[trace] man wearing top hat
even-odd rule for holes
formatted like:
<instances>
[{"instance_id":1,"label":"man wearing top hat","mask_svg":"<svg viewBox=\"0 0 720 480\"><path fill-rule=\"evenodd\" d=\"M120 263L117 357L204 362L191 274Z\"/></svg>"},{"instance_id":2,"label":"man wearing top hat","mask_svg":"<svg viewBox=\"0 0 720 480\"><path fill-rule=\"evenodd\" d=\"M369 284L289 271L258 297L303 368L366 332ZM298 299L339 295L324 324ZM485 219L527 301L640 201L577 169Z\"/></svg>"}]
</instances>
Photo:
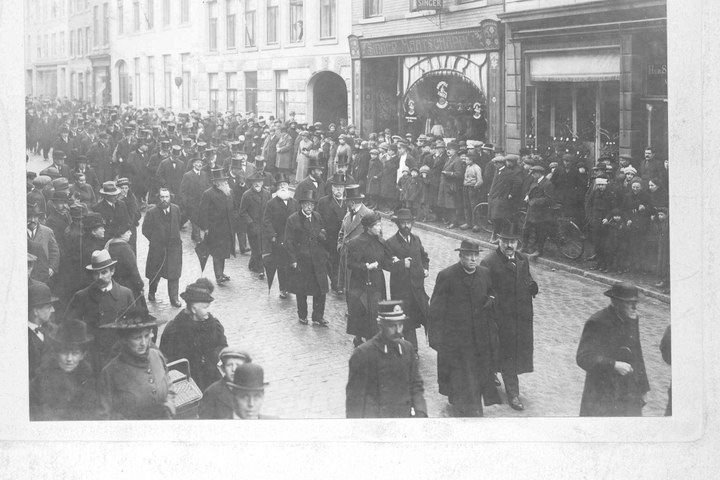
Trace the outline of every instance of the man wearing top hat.
<instances>
[{"instance_id":1,"label":"man wearing top hat","mask_svg":"<svg viewBox=\"0 0 720 480\"><path fill-rule=\"evenodd\" d=\"M592 315L585 324L578 347L576 358L577 363L586 373L580 411L580 416L641 416L646 394L650 389L646 373L640 340L637 306L639 299L637 286L628 282L618 282L604 293L610 300L610 305Z\"/></svg>"},{"instance_id":2,"label":"man wearing top hat","mask_svg":"<svg viewBox=\"0 0 720 480\"><path fill-rule=\"evenodd\" d=\"M345 196L345 185L347 182L347 177L342 174L336 172L328 182L331 190L330 194L324 196L319 199L316 209L322 220L326 233L326 238L322 243L328 253L328 274L330 278L332 290L339 294L345 291L342 284L338 282L340 262L340 256L337 246L337 241L344 217L347 212L344 196Z\"/></svg>"},{"instance_id":3,"label":"man wearing top hat","mask_svg":"<svg viewBox=\"0 0 720 480\"><path fill-rule=\"evenodd\" d=\"M500 345L498 366L502 376L510 407L516 410L523 410L524 407L520 399L518 374L533 372L533 299L538 293L538 285L530 274L528 258L517 251L519 235L512 228L506 227L498 231L498 247L483 258L479 265L489 269L492 294L495 298L494 307L494 317L497 325Z\"/></svg>"},{"instance_id":4,"label":"man wearing top hat","mask_svg":"<svg viewBox=\"0 0 720 480\"><path fill-rule=\"evenodd\" d=\"M322 177L325 168L317 162L317 159L311 159L307 166L308 176L301 181L296 187L294 195L296 199L306 197L305 192L311 190L316 190L318 193L318 197L324 195L326 191L325 182Z\"/></svg>"},{"instance_id":5,"label":"man wearing top hat","mask_svg":"<svg viewBox=\"0 0 720 480\"><path fill-rule=\"evenodd\" d=\"M478 417L483 415L483 404L487 406L501 403L494 380L498 350L497 327L490 311L492 305L490 271L479 264L480 249L478 245L469 241L462 241L459 249L459 262L442 270L437 277L429 308L428 336L430 347L437 351L437 361L439 393L447 396L456 416Z\"/></svg>"},{"instance_id":6,"label":"man wearing top hat","mask_svg":"<svg viewBox=\"0 0 720 480\"><path fill-rule=\"evenodd\" d=\"M261 155L256 155L254 159L254 163L255 171L263 175L264 182L263 183L263 188L267 190L270 194L274 193L275 185L275 180L274 176L270 172L265 170L266 165L265 158Z\"/></svg>"},{"instance_id":7,"label":"man wearing top hat","mask_svg":"<svg viewBox=\"0 0 720 480\"><path fill-rule=\"evenodd\" d=\"M118 199L120 191L115 181L109 181L104 183L99 193L102 198L99 202L92 206L91 209L102 216L106 224L106 234L105 239L108 240L113 237L118 233L118 227L127 225L131 223L129 213L126 205L124 201Z\"/></svg>"},{"instance_id":8,"label":"man wearing top hat","mask_svg":"<svg viewBox=\"0 0 720 480\"><path fill-rule=\"evenodd\" d=\"M48 352L48 346L47 337L54 329L52 320L55 310L53 304L60 299L51 294L50 288L45 284L41 282L37 283L29 286L28 293L28 359L29 379L32 380L35 376L37 369L41 365L43 358Z\"/></svg>"},{"instance_id":9,"label":"man wearing top hat","mask_svg":"<svg viewBox=\"0 0 720 480\"><path fill-rule=\"evenodd\" d=\"M172 145L170 155L161 161L158 167L156 174L159 182L159 186L168 188L173 195L178 195L180 191L180 185L186 170L185 163L180 159L181 147L178 145Z\"/></svg>"},{"instance_id":10,"label":"man wearing top hat","mask_svg":"<svg viewBox=\"0 0 720 480\"><path fill-rule=\"evenodd\" d=\"M213 259L213 266L217 284L224 283L231 278L224 274L225 260L231 256L235 256L235 233L233 227L233 211L234 207L232 191L228 183L228 178L222 168L215 168L210 171L210 181L212 186L203 192L200 204L198 218L198 225L202 231L201 237L207 244Z\"/></svg>"},{"instance_id":11,"label":"man wearing top hat","mask_svg":"<svg viewBox=\"0 0 720 480\"><path fill-rule=\"evenodd\" d=\"M347 292L347 243L354 238L360 235L364 230L361 223L363 218L374 213L371 209L366 206L363 201L365 196L360 190L360 186L356 184L346 184L345 189L345 202L347 210L343 218L341 226L337 236L337 242L336 249L340 256L340 265L337 283L339 287Z\"/></svg>"},{"instance_id":12,"label":"man wearing top hat","mask_svg":"<svg viewBox=\"0 0 720 480\"><path fill-rule=\"evenodd\" d=\"M299 202L293 198L289 188L289 179L285 173L278 173L276 180L276 194L267 203L263 227L264 233L264 238L269 239L269 245L264 245L263 256L270 254L277 269L280 294L280 298L287 298L289 289L289 282L288 275L289 261L285 241L285 230L288 217L299 210Z\"/></svg>"},{"instance_id":13,"label":"man wearing top hat","mask_svg":"<svg viewBox=\"0 0 720 480\"><path fill-rule=\"evenodd\" d=\"M418 362L411 343L403 339L403 326L408 320L402 309L404 303L400 300L379 301L377 321L379 332L366 342L355 349L349 361L349 372L346 390L346 418L392 418L427 417L427 408L424 396L423 381L418 370Z\"/></svg>"},{"instance_id":14,"label":"man wearing top hat","mask_svg":"<svg viewBox=\"0 0 720 480\"><path fill-rule=\"evenodd\" d=\"M405 323L403 336L412 344L415 352L419 349L416 331L420 326L426 325L429 298L424 287L424 281L429 273L429 258L419 237L412 233L414 218L409 209L401 209L390 219L397 225L398 231L385 242L387 253L391 258L390 277L390 296L395 300L402 300L407 319Z\"/></svg>"},{"instance_id":15,"label":"man wearing top hat","mask_svg":"<svg viewBox=\"0 0 720 480\"><path fill-rule=\"evenodd\" d=\"M263 229L267 205L271 198L271 194L263 186L265 179L263 172L257 171L245 180L250 184L250 188L243 194L240 203L239 214L240 222L246 229L248 241L251 249L251 257L248 263L248 267L252 272L257 273L260 279L264 279L264 269L262 260L262 256L265 251L270 250L263 244L267 240L263 235Z\"/></svg>"},{"instance_id":16,"label":"man wearing top hat","mask_svg":"<svg viewBox=\"0 0 720 480\"><path fill-rule=\"evenodd\" d=\"M92 275L94 281L90 285L76 292L71 299L64 315L64 319L79 319L85 322L89 332L96 338L91 346L91 364L97 373L113 355L112 347L115 342L114 336L109 334L105 331L99 331L100 326L111 323L135 303L135 299L130 289L119 284L113 280L116 262L111 257L107 250L96 250L92 255L90 264L85 267Z\"/></svg>"},{"instance_id":17,"label":"man wearing top hat","mask_svg":"<svg viewBox=\"0 0 720 480\"><path fill-rule=\"evenodd\" d=\"M529 245L530 233L534 230L536 239L535 248L537 256L542 256L544 253L544 245L548 237L554 235L554 218L553 209L558 203L555 193L554 184L550 181L545 174L545 168L541 165L533 165L530 170L534 180L529 189L524 199L528 206L525 224L522 231L523 251L530 254Z\"/></svg>"},{"instance_id":18,"label":"man wearing top hat","mask_svg":"<svg viewBox=\"0 0 720 480\"><path fill-rule=\"evenodd\" d=\"M239 152L234 152L230 162L228 174L228 182L233 194L233 201L234 205L233 212L233 226L238 242L240 253L244 255L251 250L248 246L246 226L240 217L239 212L242 195L250 188L247 182L247 178L255 173L255 166L247 161L247 154L241 151Z\"/></svg>"},{"instance_id":19,"label":"man wearing top hat","mask_svg":"<svg viewBox=\"0 0 720 480\"><path fill-rule=\"evenodd\" d=\"M308 309L307 296L312 296L313 301L311 318L314 326L328 327L328 323L324 318L326 295L328 291L327 260L327 252L321 243L327 239L320 214L314 210L317 202L317 190L308 190L298 201L300 209L289 216L284 230L284 242L287 252L289 267L289 292L296 294L297 312L300 323L307 324Z\"/></svg>"},{"instance_id":20,"label":"man wearing top hat","mask_svg":"<svg viewBox=\"0 0 720 480\"><path fill-rule=\"evenodd\" d=\"M45 212L41 211L37 205L27 205L27 251L37 257L37 261L33 273L33 278L44 283L48 283L58 270L60 257L60 251L59 246L52 229L42 224L41 220L45 218Z\"/></svg>"},{"instance_id":21,"label":"man wearing top hat","mask_svg":"<svg viewBox=\"0 0 720 480\"><path fill-rule=\"evenodd\" d=\"M180 185L179 192L177 197L178 203L185 217L190 220L192 228L191 239L196 242L200 242L200 229L198 225L198 208L204 191L208 189L210 185L207 172L202 169L202 159L198 156L194 156L190 161L192 168L183 175Z\"/></svg>"}]
</instances>

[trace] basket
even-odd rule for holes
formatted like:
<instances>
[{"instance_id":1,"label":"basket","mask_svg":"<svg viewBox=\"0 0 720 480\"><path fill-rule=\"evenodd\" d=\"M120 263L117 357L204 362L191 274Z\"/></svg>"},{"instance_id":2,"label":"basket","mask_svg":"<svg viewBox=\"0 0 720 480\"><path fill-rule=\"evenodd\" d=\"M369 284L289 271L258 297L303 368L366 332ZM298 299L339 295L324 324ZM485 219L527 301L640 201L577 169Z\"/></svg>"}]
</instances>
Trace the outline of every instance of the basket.
<instances>
[{"instance_id":1,"label":"basket","mask_svg":"<svg viewBox=\"0 0 720 480\"><path fill-rule=\"evenodd\" d=\"M182 358L168 363L168 375L174 391L175 391L176 419L193 419L198 417L198 405L203 396L201 391L194 380L190 376L190 371L189 360Z\"/></svg>"}]
</instances>

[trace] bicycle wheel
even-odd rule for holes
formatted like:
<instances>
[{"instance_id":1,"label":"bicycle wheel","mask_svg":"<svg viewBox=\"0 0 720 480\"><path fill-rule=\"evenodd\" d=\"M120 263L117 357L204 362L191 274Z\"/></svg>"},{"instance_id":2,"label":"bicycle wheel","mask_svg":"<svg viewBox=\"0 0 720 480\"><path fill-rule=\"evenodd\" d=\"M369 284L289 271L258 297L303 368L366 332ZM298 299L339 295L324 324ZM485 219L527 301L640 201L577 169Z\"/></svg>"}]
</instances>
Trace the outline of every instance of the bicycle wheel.
<instances>
[{"instance_id":1,"label":"bicycle wheel","mask_svg":"<svg viewBox=\"0 0 720 480\"><path fill-rule=\"evenodd\" d=\"M569 259L576 260L580 258L584 252L585 242L585 236L577 225L569 219L565 218L558 218L557 223L557 234L556 243L562 255Z\"/></svg>"},{"instance_id":2,"label":"bicycle wheel","mask_svg":"<svg viewBox=\"0 0 720 480\"><path fill-rule=\"evenodd\" d=\"M492 223L488 216L489 211L487 202L481 202L475 206L472 213L473 217L473 226L479 226L483 230L488 233L492 233L493 229Z\"/></svg>"}]
</instances>

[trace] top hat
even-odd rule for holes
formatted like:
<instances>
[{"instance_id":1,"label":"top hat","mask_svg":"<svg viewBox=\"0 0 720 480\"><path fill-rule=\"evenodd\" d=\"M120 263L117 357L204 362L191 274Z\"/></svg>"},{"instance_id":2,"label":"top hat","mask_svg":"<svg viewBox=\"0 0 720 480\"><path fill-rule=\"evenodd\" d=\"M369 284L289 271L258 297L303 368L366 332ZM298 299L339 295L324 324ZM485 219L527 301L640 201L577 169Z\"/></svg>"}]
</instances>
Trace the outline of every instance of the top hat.
<instances>
[{"instance_id":1,"label":"top hat","mask_svg":"<svg viewBox=\"0 0 720 480\"><path fill-rule=\"evenodd\" d=\"M68 319L60 324L57 330L49 335L50 339L57 344L66 345L83 345L93 340L93 336L87 334L87 326L82 320L76 319Z\"/></svg>"},{"instance_id":2,"label":"top hat","mask_svg":"<svg viewBox=\"0 0 720 480\"><path fill-rule=\"evenodd\" d=\"M58 298L51 294L50 288L44 283L38 282L29 286L28 291L28 303L29 307L33 307L45 305L58 301Z\"/></svg>"},{"instance_id":3,"label":"top hat","mask_svg":"<svg viewBox=\"0 0 720 480\"><path fill-rule=\"evenodd\" d=\"M260 171L257 171L253 173L253 174L246 178L247 183L248 182L264 182L265 178L264 174Z\"/></svg>"},{"instance_id":4,"label":"top hat","mask_svg":"<svg viewBox=\"0 0 720 480\"><path fill-rule=\"evenodd\" d=\"M231 158L230 163L230 169L234 168L238 168L238 169L243 167L243 162L247 160L247 155L239 153L235 153ZM201 160L199 157L195 158L191 161L200 160Z\"/></svg>"},{"instance_id":5,"label":"top hat","mask_svg":"<svg viewBox=\"0 0 720 480\"><path fill-rule=\"evenodd\" d=\"M314 169L320 169L324 170L325 166L321 165L316 158L310 158L310 160L308 163L307 167L307 171L310 171Z\"/></svg>"},{"instance_id":6,"label":"top hat","mask_svg":"<svg viewBox=\"0 0 720 480\"><path fill-rule=\"evenodd\" d=\"M170 143L172 143L168 140L163 140L160 142L161 148L161 150L165 150L165 151L170 149Z\"/></svg>"},{"instance_id":7,"label":"top hat","mask_svg":"<svg viewBox=\"0 0 720 480\"><path fill-rule=\"evenodd\" d=\"M120 189L117 186L115 181L108 181L104 182L101 189L99 193L103 195L117 195L120 193Z\"/></svg>"},{"instance_id":8,"label":"top hat","mask_svg":"<svg viewBox=\"0 0 720 480\"><path fill-rule=\"evenodd\" d=\"M230 143L231 151L234 152L240 152L244 153L243 145L240 141L235 141Z\"/></svg>"},{"instance_id":9,"label":"top hat","mask_svg":"<svg viewBox=\"0 0 720 480\"><path fill-rule=\"evenodd\" d=\"M347 179L346 175L340 172L337 172L333 174L333 176L327 181L332 185L345 185L347 180Z\"/></svg>"},{"instance_id":10,"label":"top hat","mask_svg":"<svg viewBox=\"0 0 720 480\"><path fill-rule=\"evenodd\" d=\"M179 145L172 145L171 150L173 155L180 155L182 151L182 147Z\"/></svg>"},{"instance_id":11,"label":"top hat","mask_svg":"<svg viewBox=\"0 0 720 480\"><path fill-rule=\"evenodd\" d=\"M102 250L96 250L92 252L91 259L91 264L84 267L88 270L94 271L98 271L111 266L115 265L118 261L112 259L108 251L104 249Z\"/></svg>"},{"instance_id":12,"label":"top hat","mask_svg":"<svg viewBox=\"0 0 720 480\"><path fill-rule=\"evenodd\" d=\"M614 298L625 301L638 301L639 297L637 286L629 282L625 281L621 281L616 283L608 290L603 293L609 297Z\"/></svg>"},{"instance_id":13,"label":"top hat","mask_svg":"<svg viewBox=\"0 0 720 480\"><path fill-rule=\"evenodd\" d=\"M316 203L318 200L318 191L314 189L309 190L305 190L301 191L299 196L295 197L298 203L307 202L311 202Z\"/></svg>"},{"instance_id":14,"label":"top hat","mask_svg":"<svg viewBox=\"0 0 720 480\"><path fill-rule=\"evenodd\" d=\"M264 157L260 155L256 155L254 158L254 162L256 165L256 167L258 163L265 163L265 159Z\"/></svg>"},{"instance_id":15,"label":"top hat","mask_svg":"<svg viewBox=\"0 0 720 480\"><path fill-rule=\"evenodd\" d=\"M207 143L202 141L196 143L196 147L199 153L205 150L207 146Z\"/></svg>"},{"instance_id":16,"label":"top hat","mask_svg":"<svg viewBox=\"0 0 720 480\"><path fill-rule=\"evenodd\" d=\"M275 179L275 185L276 185L280 183L290 183L290 180L287 174L283 172L279 172L281 173L278 173Z\"/></svg>"},{"instance_id":17,"label":"top hat","mask_svg":"<svg viewBox=\"0 0 720 480\"><path fill-rule=\"evenodd\" d=\"M480 248L479 244L467 240L463 240L459 248L455 249L455 251L464 252L471 252L478 253L480 252Z\"/></svg>"},{"instance_id":18,"label":"top hat","mask_svg":"<svg viewBox=\"0 0 720 480\"><path fill-rule=\"evenodd\" d=\"M382 220L381 215L377 212L374 211L368 215L364 216L361 220L362 226L369 229L371 227Z\"/></svg>"},{"instance_id":19,"label":"top hat","mask_svg":"<svg viewBox=\"0 0 720 480\"><path fill-rule=\"evenodd\" d=\"M196 282L191 284L187 285L185 291L180 294L180 297L184 299L188 303L210 303L214 301L214 297L212 297L210 290L203 285Z\"/></svg>"},{"instance_id":20,"label":"top hat","mask_svg":"<svg viewBox=\"0 0 720 480\"><path fill-rule=\"evenodd\" d=\"M225 174L224 170L221 168L212 168L210 172L210 176L209 180L212 182L213 181L225 180L228 178Z\"/></svg>"},{"instance_id":21,"label":"top hat","mask_svg":"<svg viewBox=\"0 0 720 480\"><path fill-rule=\"evenodd\" d=\"M248 391L264 391L264 387L269 384L264 381L264 370L260 365L253 363L246 363L237 367L234 373L233 380L232 382L226 382L231 389L236 389Z\"/></svg>"},{"instance_id":22,"label":"top hat","mask_svg":"<svg viewBox=\"0 0 720 480\"><path fill-rule=\"evenodd\" d=\"M378 322L382 321L387 322L401 322L408 319L403 310L403 300L385 300L378 302L378 316L377 318Z\"/></svg>"},{"instance_id":23,"label":"top hat","mask_svg":"<svg viewBox=\"0 0 720 480\"><path fill-rule=\"evenodd\" d=\"M146 308L138 307L132 307L123 313L120 317L116 318L114 322L108 324L100 325L100 328L104 328L118 330L131 330L149 328L157 326L165 322L159 320L148 312Z\"/></svg>"},{"instance_id":24,"label":"top hat","mask_svg":"<svg viewBox=\"0 0 720 480\"><path fill-rule=\"evenodd\" d=\"M520 239L520 235L515 227L515 224L506 222L498 228L497 237L502 239L509 240L515 240Z\"/></svg>"},{"instance_id":25,"label":"top hat","mask_svg":"<svg viewBox=\"0 0 720 480\"><path fill-rule=\"evenodd\" d=\"M247 363L251 363L252 359L249 353L243 350L228 346L223 348L219 353L218 357L221 363L226 358L239 358L243 359Z\"/></svg>"},{"instance_id":26,"label":"top hat","mask_svg":"<svg viewBox=\"0 0 720 480\"><path fill-rule=\"evenodd\" d=\"M410 210L405 208L401 208L391 217L391 221L396 222L409 221L413 221L414 218Z\"/></svg>"},{"instance_id":27,"label":"top hat","mask_svg":"<svg viewBox=\"0 0 720 480\"><path fill-rule=\"evenodd\" d=\"M360 200L365 198L364 194L360 193L360 186L356 184L354 185L346 185L346 200Z\"/></svg>"}]
</instances>

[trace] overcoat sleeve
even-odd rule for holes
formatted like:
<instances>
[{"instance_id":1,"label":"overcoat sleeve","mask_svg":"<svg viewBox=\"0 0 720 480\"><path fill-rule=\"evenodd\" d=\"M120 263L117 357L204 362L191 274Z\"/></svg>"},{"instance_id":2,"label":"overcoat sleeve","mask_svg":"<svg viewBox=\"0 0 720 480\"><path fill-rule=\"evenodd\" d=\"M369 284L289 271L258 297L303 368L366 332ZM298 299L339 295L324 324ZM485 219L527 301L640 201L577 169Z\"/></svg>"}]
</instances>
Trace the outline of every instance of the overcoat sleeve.
<instances>
[{"instance_id":1,"label":"overcoat sleeve","mask_svg":"<svg viewBox=\"0 0 720 480\"><path fill-rule=\"evenodd\" d=\"M369 374L369 364L367 355L363 355L362 351L356 350L350 358L349 363L349 377L346 389L346 418L363 418L365 415L366 392L368 388Z\"/></svg>"}]
</instances>

